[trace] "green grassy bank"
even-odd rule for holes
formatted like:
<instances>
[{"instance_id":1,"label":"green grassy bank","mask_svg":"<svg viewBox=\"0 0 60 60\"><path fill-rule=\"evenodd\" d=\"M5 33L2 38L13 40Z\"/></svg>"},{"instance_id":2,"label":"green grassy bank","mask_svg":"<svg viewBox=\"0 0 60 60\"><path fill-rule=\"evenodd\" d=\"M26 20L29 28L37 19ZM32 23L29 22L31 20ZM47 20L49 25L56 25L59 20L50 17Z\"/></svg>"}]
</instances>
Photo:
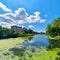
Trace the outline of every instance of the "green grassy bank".
<instances>
[{"instance_id":1,"label":"green grassy bank","mask_svg":"<svg viewBox=\"0 0 60 60\"><path fill-rule=\"evenodd\" d=\"M56 54L60 51L59 49L49 50L48 52L47 50L42 48L43 49L35 48L30 48L27 50L21 50L19 49L14 51L16 52L12 51L9 51L9 49L14 47L22 43L27 39L29 38L27 37L21 37L17 38L13 38L0 40L0 60L53 60L60 59L59 56L60 58L60 56ZM23 53L23 55L21 57L20 55ZM24 49L24 48L23 47L23 49ZM58 52L57 53L57 51L58 51ZM18 53L18 54L17 55L17 53Z\"/></svg>"},{"instance_id":2,"label":"green grassy bank","mask_svg":"<svg viewBox=\"0 0 60 60\"><path fill-rule=\"evenodd\" d=\"M51 40L60 40L60 36L53 37L49 36L47 37Z\"/></svg>"}]
</instances>

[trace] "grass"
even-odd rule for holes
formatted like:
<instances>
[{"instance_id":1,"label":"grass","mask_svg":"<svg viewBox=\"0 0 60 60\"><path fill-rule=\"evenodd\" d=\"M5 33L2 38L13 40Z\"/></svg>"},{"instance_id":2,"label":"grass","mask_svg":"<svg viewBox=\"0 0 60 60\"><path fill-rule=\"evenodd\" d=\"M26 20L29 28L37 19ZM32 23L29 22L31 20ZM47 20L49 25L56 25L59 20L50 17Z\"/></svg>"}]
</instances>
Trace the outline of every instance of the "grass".
<instances>
[{"instance_id":1,"label":"grass","mask_svg":"<svg viewBox=\"0 0 60 60\"><path fill-rule=\"evenodd\" d=\"M10 51L8 50L22 43L29 38L30 38L30 36L28 37L24 37L14 38L4 39L0 40L0 60L16 60L18 59L16 55L15 58L14 55L12 51ZM14 57L14 59L12 58ZM17 50L17 52L18 52L18 51Z\"/></svg>"},{"instance_id":2,"label":"grass","mask_svg":"<svg viewBox=\"0 0 60 60\"><path fill-rule=\"evenodd\" d=\"M53 56L53 60L60 60L60 54L59 56L60 52L60 48L54 48L51 50L49 50L49 53L52 58Z\"/></svg>"},{"instance_id":3,"label":"grass","mask_svg":"<svg viewBox=\"0 0 60 60\"><path fill-rule=\"evenodd\" d=\"M56 60L60 60L60 54L59 56L60 52L60 36L53 37L49 36L47 37L50 39L50 43L53 45L52 49L49 49L50 55Z\"/></svg>"},{"instance_id":4,"label":"grass","mask_svg":"<svg viewBox=\"0 0 60 60\"><path fill-rule=\"evenodd\" d=\"M19 44L20 44L26 40L25 36L24 38L13 38L0 40L0 50L8 49L13 47Z\"/></svg>"},{"instance_id":5,"label":"grass","mask_svg":"<svg viewBox=\"0 0 60 60\"><path fill-rule=\"evenodd\" d=\"M51 40L60 40L60 36L53 37L49 36L47 37Z\"/></svg>"},{"instance_id":6,"label":"grass","mask_svg":"<svg viewBox=\"0 0 60 60\"><path fill-rule=\"evenodd\" d=\"M14 47L22 43L27 39L31 37L30 35L30 37L26 37L14 38L6 39L0 40L0 60L59 60L60 58L60 48L56 48L48 50L48 51L45 49L37 49L39 48L34 49L30 49L30 48L24 52L25 51L21 51L24 53L23 56L20 56L20 51L17 50L16 53L18 52L19 56L18 55L14 55L14 52L13 51L9 51L9 49Z\"/></svg>"},{"instance_id":7,"label":"grass","mask_svg":"<svg viewBox=\"0 0 60 60\"><path fill-rule=\"evenodd\" d=\"M13 52L10 52L9 49L14 47L18 45L19 44L23 43L27 38L25 37L21 38L13 38L0 40L0 60L12 60L11 56L15 56L13 54ZM7 55L7 56L6 57L6 55Z\"/></svg>"}]
</instances>

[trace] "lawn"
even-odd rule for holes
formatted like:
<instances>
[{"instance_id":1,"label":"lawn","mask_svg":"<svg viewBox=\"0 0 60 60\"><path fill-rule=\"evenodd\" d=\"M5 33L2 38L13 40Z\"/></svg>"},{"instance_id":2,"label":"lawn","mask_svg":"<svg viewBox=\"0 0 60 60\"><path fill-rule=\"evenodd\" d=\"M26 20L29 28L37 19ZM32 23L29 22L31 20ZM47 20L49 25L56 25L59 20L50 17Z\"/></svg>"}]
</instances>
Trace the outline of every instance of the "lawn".
<instances>
[{"instance_id":1,"label":"lawn","mask_svg":"<svg viewBox=\"0 0 60 60\"><path fill-rule=\"evenodd\" d=\"M0 50L8 49L13 47L19 44L20 44L26 40L26 38L24 37L20 37L22 38L12 38L0 40Z\"/></svg>"},{"instance_id":2,"label":"lawn","mask_svg":"<svg viewBox=\"0 0 60 60\"><path fill-rule=\"evenodd\" d=\"M12 48L22 43L27 39L28 39L28 37L27 38L26 37L19 37L19 38L9 38L9 39L2 39L2 40L0 40L0 60L11 60L12 58L10 58L13 55L13 52L9 51L10 48ZM8 54L8 55L7 54ZM7 55L7 56L6 55ZM9 58L9 59L8 59Z\"/></svg>"}]
</instances>

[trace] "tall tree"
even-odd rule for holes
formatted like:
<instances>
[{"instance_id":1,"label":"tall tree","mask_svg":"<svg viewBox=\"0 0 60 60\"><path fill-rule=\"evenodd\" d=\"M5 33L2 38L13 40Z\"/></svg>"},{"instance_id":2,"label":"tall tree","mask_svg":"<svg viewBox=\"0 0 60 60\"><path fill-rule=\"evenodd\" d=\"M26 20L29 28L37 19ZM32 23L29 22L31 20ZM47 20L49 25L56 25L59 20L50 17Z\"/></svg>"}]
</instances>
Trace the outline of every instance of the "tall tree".
<instances>
[{"instance_id":1,"label":"tall tree","mask_svg":"<svg viewBox=\"0 0 60 60\"><path fill-rule=\"evenodd\" d=\"M53 23L48 25L46 30L46 34L52 36L60 36L60 17L58 18L56 18Z\"/></svg>"}]
</instances>

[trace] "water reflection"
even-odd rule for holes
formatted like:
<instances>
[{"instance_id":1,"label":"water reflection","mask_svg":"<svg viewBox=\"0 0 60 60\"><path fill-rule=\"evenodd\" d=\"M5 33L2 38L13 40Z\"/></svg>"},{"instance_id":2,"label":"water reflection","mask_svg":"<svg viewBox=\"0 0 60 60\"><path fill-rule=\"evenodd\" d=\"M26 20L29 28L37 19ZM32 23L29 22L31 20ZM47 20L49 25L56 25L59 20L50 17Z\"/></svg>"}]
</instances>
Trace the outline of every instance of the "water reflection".
<instances>
[{"instance_id":1,"label":"water reflection","mask_svg":"<svg viewBox=\"0 0 60 60\"><path fill-rule=\"evenodd\" d=\"M25 46L29 46L42 47L48 47L49 43L49 40L47 36L43 34L38 34L40 35L36 35L30 40L25 41L22 45Z\"/></svg>"}]
</instances>

